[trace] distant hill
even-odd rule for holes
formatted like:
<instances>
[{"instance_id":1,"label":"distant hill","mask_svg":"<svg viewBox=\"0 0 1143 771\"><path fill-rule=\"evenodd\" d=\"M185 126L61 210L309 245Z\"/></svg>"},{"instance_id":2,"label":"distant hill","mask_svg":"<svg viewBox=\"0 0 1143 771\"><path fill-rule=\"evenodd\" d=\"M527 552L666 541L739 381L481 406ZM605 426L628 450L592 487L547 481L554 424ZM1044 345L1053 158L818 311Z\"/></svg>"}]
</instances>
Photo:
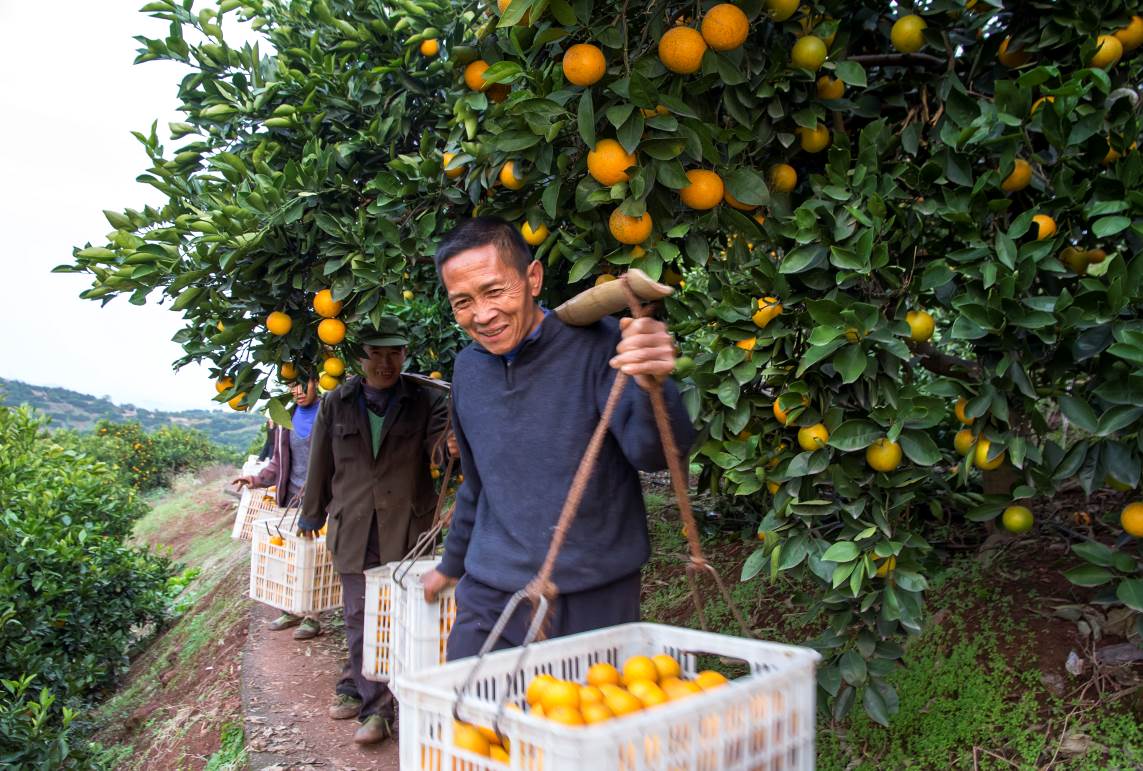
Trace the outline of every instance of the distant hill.
<instances>
[{"instance_id":1,"label":"distant hill","mask_svg":"<svg viewBox=\"0 0 1143 771\"><path fill-rule=\"evenodd\" d=\"M174 412L149 410L129 405L116 405L106 398L96 397L61 388L31 385L19 381L0 378L0 404L15 406L26 404L52 419L52 426L82 431L91 429L100 418L120 422L137 421L149 432L167 426L176 425L200 430L217 443L241 451L246 450L258 433L265 419L259 416L231 411L189 410Z\"/></svg>"}]
</instances>

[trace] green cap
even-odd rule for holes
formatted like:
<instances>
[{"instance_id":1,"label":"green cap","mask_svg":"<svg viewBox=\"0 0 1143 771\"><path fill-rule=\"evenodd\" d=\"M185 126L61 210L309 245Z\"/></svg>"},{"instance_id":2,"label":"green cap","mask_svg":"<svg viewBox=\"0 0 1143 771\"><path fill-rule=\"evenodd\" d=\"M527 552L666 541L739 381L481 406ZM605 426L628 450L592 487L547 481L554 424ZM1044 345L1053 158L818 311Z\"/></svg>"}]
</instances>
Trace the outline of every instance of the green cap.
<instances>
[{"instance_id":1,"label":"green cap","mask_svg":"<svg viewBox=\"0 0 1143 771\"><path fill-rule=\"evenodd\" d=\"M408 341L404 324L400 319L394 316L384 316L376 327L367 325L361 329L358 341L360 345L366 345L378 347L398 347L407 345Z\"/></svg>"}]
</instances>

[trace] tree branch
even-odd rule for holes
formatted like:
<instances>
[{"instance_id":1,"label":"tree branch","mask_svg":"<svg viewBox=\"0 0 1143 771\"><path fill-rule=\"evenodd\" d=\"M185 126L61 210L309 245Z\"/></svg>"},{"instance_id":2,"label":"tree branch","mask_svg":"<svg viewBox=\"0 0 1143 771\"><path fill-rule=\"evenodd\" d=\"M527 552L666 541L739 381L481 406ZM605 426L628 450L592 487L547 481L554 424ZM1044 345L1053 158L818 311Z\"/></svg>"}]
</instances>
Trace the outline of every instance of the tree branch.
<instances>
[{"instance_id":1,"label":"tree branch","mask_svg":"<svg viewBox=\"0 0 1143 771\"><path fill-rule=\"evenodd\" d=\"M861 55L846 57L851 61L870 66L885 65L907 66L911 65L946 66L946 60L929 54L915 53L895 53L893 54L883 54Z\"/></svg>"},{"instance_id":2,"label":"tree branch","mask_svg":"<svg viewBox=\"0 0 1143 771\"><path fill-rule=\"evenodd\" d=\"M923 343L910 343L911 348L921 365L930 371L939 374L954 377L962 377L967 376L974 379L980 379L983 373L982 366L978 363L940 352L928 342Z\"/></svg>"}]
</instances>

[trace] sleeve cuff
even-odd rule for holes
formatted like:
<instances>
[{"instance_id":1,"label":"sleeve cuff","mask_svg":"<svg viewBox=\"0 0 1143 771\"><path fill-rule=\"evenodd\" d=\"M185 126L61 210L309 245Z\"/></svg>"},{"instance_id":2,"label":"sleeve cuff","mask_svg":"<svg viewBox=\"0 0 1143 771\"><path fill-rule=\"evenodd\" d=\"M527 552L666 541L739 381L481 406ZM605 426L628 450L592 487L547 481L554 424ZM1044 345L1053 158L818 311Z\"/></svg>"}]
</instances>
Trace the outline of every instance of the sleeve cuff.
<instances>
[{"instance_id":1,"label":"sleeve cuff","mask_svg":"<svg viewBox=\"0 0 1143 771\"><path fill-rule=\"evenodd\" d=\"M326 517L323 515L318 518L312 518L305 516L299 517L297 521L297 528L308 531L313 531L320 530L325 523Z\"/></svg>"},{"instance_id":2,"label":"sleeve cuff","mask_svg":"<svg viewBox=\"0 0 1143 771\"><path fill-rule=\"evenodd\" d=\"M437 571L450 578L459 579L464 575L465 571L462 557L458 558L446 552L437 567Z\"/></svg>"}]
</instances>

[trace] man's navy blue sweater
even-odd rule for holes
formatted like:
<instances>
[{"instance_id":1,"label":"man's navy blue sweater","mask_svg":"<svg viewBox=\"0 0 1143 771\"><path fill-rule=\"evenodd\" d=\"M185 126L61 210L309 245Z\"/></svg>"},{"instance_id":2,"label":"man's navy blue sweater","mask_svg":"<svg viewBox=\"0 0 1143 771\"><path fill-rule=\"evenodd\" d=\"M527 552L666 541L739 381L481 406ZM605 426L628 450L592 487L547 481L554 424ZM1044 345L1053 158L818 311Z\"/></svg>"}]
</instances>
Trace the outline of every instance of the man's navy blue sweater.
<instances>
[{"instance_id":1,"label":"man's navy blue sweater","mask_svg":"<svg viewBox=\"0 0 1143 771\"><path fill-rule=\"evenodd\" d=\"M603 410L616 372L609 364L621 337L618 322L610 317L588 327L567 326L553 313L543 320L537 336L525 342L510 362L472 343L456 357L451 398L463 476L439 571L454 578L465 575L504 592L524 587L541 566L574 475ZM637 571L648 559L650 546L638 471L655 471L667 468L649 398L633 380L626 386L579 510L558 557L552 578L561 594L596 588ZM696 436L674 384L668 380L663 389L677 443L684 453Z\"/></svg>"}]
</instances>

